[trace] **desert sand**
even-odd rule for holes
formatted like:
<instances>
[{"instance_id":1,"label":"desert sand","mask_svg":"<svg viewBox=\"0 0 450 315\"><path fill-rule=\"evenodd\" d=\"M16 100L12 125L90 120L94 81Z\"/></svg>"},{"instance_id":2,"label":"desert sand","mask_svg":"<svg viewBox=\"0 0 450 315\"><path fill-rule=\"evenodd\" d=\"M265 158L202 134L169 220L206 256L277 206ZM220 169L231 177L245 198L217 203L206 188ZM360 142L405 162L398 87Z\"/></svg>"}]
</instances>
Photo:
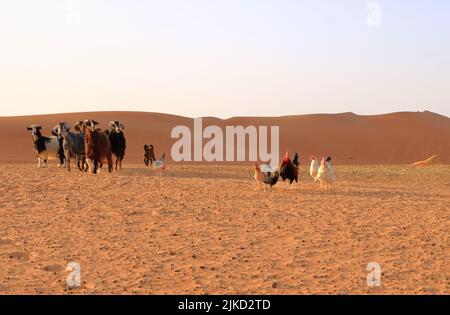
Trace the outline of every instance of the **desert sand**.
<instances>
[{"instance_id":1,"label":"desert sand","mask_svg":"<svg viewBox=\"0 0 450 315\"><path fill-rule=\"evenodd\" d=\"M204 118L203 125L232 126L280 126L280 154L287 150L300 152L302 163L309 163L309 156L332 156L335 164L362 165L411 164L437 154L442 164L450 164L450 118L429 112L400 112L382 115L364 116L351 113L306 115L277 117L237 117L223 120L216 118ZM142 163L143 149L144 144L154 144L157 158L165 151L169 160L171 147L176 140L170 138L172 128L178 125L186 125L193 130L193 119L184 117L155 113L133 112L94 112L88 113L61 114L13 117L0 117L0 147L4 148L0 157L0 162L19 163L36 161L32 149L31 137L25 126L32 124L42 124L44 135L49 135L53 127L62 120L72 125L75 121L87 119L96 119L102 128L107 128L110 120L120 120L126 127L125 133L128 143L126 158L127 163Z\"/></svg>"},{"instance_id":2,"label":"desert sand","mask_svg":"<svg viewBox=\"0 0 450 315\"><path fill-rule=\"evenodd\" d=\"M331 193L322 192L312 181L305 166L301 170L301 182L288 191L283 182L269 192L259 190L253 180L252 165L171 165L162 178L156 177L153 171L140 164L126 164L120 173L94 175L57 168L53 162L48 169L37 169L35 163L8 164L3 162L0 167L0 293L51 294L272 294L449 294L449 245L450 166L420 168L405 166L337 166L338 180ZM68 290L66 286L66 265L77 261L81 267L81 288ZM381 266L381 287L369 288L366 282L368 262L378 262Z\"/></svg>"}]
</instances>

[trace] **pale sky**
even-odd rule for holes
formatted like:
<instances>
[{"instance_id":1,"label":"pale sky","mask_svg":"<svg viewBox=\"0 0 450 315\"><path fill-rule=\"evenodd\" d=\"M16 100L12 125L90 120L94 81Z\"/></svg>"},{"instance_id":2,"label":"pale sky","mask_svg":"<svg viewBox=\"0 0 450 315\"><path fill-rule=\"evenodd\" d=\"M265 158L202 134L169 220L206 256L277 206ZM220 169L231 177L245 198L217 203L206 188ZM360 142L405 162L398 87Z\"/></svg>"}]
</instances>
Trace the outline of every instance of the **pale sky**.
<instances>
[{"instance_id":1,"label":"pale sky","mask_svg":"<svg viewBox=\"0 0 450 315\"><path fill-rule=\"evenodd\" d=\"M381 10L380 26L371 28L367 22L369 0L315 0L163 0L159 1L125 0L0 0L0 116L106 110L126 110L160 112L190 116L215 116L224 118L232 116L275 116L295 114L350 112L361 114L374 114L399 111L430 110L450 117L450 0L378 0Z\"/></svg>"}]
</instances>

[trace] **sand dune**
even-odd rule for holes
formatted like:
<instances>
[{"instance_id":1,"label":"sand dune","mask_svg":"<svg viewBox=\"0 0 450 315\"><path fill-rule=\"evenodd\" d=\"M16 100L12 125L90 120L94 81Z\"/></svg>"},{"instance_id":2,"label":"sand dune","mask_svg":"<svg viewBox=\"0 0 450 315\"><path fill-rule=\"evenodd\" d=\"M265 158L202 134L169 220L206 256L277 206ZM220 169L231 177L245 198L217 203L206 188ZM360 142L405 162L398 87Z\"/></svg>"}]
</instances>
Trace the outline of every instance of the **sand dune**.
<instances>
[{"instance_id":1,"label":"sand dune","mask_svg":"<svg viewBox=\"0 0 450 315\"><path fill-rule=\"evenodd\" d=\"M204 126L212 124L223 127L227 125L257 125L280 125L280 150L299 151L305 164L309 155L332 155L336 164L351 164L355 165L372 164L410 164L436 153L444 164L450 163L450 118L429 112L403 112L373 116L361 116L350 113L338 114L325 114L277 117L237 117L224 120L210 117L204 119ZM163 114L139 112L94 112L90 113L78 113L0 118L0 145L3 149L0 162L35 162L30 135L25 128L28 124L39 123L44 127L44 133L49 135L51 127L61 120L72 124L77 120L90 118L98 120L105 129L109 120L120 120L125 124L128 143L125 163L141 163L144 143L155 145L157 155L168 152L175 140L170 138L171 129L177 125L186 125L193 129L193 119Z\"/></svg>"}]
</instances>

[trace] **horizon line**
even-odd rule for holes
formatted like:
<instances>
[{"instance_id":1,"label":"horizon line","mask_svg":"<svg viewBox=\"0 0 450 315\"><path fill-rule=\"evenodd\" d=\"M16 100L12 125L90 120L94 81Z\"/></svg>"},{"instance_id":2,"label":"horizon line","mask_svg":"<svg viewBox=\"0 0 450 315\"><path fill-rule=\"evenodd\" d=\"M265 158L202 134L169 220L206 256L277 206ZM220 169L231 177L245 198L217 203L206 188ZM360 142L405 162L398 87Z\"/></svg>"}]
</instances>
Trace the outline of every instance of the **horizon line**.
<instances>
[{"instance_id":1,"label":"horizon line","mask_svg":"<svg viewBox=\"0 0 450 315\"><path fill-rule=\"evenodd\" d=\"M375 114L360 114L353 112L346 111L342 112L323 112L315 113L293 114L289 114L277 116L267 116L261 115L249 116L251 115L233 116L223 118L216 116L194 116L168 113L151 111L135 110L91 110L93 111L68 112L48 113L36 114L14 115L0 115L0 118L17 118L37 116L67 115L93 113L135 113L156 114L172 116L176 117L193 119L198 118L206 118L222 120L227 120L239 118L280 118L301 116L324 115L341 115L348 114L362 117L379 116L395 114L408 113L429 113L445 117L450 119L450 117L444 114L439 113L428 110L416 111L407 110L401 111L387 112Z\"/></svg>"}]
</instances>

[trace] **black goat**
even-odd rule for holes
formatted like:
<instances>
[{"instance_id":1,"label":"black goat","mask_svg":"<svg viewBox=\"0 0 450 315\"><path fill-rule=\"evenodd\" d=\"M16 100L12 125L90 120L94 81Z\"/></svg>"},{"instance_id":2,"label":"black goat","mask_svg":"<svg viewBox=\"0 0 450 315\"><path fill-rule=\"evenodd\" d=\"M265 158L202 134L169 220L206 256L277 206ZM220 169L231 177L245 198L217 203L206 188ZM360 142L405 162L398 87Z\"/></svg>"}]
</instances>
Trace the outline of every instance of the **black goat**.
<instances>
[{"instance_id":1,"label":"black goat","mask_svg":"<svg viewBox=\"0 0 450 315\"><path fill-rule=\"evenodd\" d=\"M122 161L124 157L126 148L126 140L123 131L125 126L118 121L112 121L108 124L112 129L110 133L109 138L111 145L111 150L112 154L116 157L115 167L115 171L122 168Z\"/></svg>"}]
</instances>

